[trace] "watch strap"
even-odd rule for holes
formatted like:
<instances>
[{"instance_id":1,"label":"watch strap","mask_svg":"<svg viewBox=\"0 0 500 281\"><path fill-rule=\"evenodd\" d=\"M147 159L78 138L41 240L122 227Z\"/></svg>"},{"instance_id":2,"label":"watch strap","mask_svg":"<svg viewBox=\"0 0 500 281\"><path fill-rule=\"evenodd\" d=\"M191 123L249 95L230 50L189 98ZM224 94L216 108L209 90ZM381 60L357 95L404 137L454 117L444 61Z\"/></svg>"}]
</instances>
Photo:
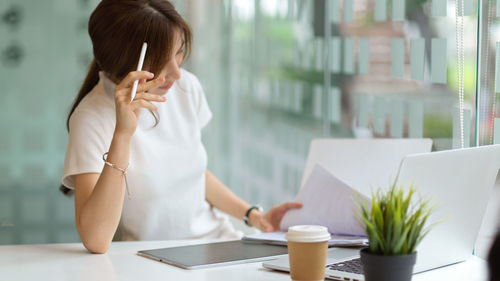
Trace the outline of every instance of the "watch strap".
<instances>
[{"instance_id":1,"label":"watch strap","mask_svg":"<svg viewBox=\"0 0 500 281\"><path fill-rule=\"evenodd\" d=\"M243 220L246 225L251 227L252 226L249 221L249 216L251 212L251 211L255 209L260 211L262 208L258 206L253 206L249 208L246 212L244 218L243 216Z\"/></svg>"}]
</instances>

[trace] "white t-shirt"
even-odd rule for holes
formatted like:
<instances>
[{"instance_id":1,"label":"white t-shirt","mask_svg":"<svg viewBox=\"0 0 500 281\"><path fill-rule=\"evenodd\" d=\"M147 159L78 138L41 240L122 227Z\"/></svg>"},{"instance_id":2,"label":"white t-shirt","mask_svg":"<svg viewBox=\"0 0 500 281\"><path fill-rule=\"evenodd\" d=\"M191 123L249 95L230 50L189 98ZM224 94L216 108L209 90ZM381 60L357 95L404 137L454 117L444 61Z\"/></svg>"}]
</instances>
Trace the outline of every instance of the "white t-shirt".
<instances>
[{"instance_id":1,"label":"white t-shirt","mask_svg":"<svg viewBox=\"0 0 500 281\"><path fill-rule=\"evenodd\" d=\"M167 102L155 103L158 108L159 123L155 126L155 117L145 108L139 117L138 126L131 142L129 167L127 173L127 179L131 195L130 199L125 196L117 240L151 240L213 238L237 238L242 234L234 230L227 217L211 207L205 199L205 171L207 167L207 154L201 140L201 130L212 118L203 90L197 78L188 71L181 69L181 77L166 94ZM74 175L85 173L101 173L104 165L102 155L109 150L116 122L114 95L115 85L104 72L99 72L100 81L80 103L71 116L68 147L66 155L62 183L69 188L74 188Z\"/></svg>"}]
</instances>

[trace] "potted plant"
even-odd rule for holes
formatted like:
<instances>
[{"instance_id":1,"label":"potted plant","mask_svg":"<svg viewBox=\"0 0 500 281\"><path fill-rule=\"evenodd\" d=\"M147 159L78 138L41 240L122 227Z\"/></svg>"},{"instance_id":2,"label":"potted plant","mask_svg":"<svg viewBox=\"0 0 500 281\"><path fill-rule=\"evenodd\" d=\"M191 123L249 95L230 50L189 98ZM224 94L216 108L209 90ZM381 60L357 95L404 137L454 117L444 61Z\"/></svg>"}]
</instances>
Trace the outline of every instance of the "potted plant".
<instances>
[{"instance_id":1,"label":"potted plant","mask_svg":"<svg viewBox=\"0 0 500 281\"><path fill-rule=\"evenodd\" d=\"M398 188L394 185L385 193L379 189L377 193L372 194L371 205L371 209L364 203L361 204L361 220L364 225L369 242L369 246L360 251L361 261L365 277L365 281L381 280L388 281L402 281L411 280L413 272L413 267L416 261L416 247L428 232L431 228L424 228L431 211L428 200L412 200L416 191L411 185L406 195L402 188Z\"/></svg>"}]
</instances>

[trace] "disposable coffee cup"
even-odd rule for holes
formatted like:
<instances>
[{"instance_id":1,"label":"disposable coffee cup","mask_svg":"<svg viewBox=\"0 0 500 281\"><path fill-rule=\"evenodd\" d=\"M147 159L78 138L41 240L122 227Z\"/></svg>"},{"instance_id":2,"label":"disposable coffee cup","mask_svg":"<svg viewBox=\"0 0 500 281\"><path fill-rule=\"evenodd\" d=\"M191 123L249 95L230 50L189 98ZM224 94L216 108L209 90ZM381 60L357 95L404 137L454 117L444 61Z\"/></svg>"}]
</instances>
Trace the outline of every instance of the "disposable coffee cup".
<instances>
[{"instance_id":1,"label":"disposable coffee cup","mask_svg":"<svg viewBox=\"0 0 500 281\"><path fill-rule=\"evenodd\" d=\"M295 281L315 281L324 280L325 276L326 259L327 255L328 243L331 237L326 227L315 225L300 225L290 227L286 235L289 258L291 279Z\"/></svg>"}]
</instances>

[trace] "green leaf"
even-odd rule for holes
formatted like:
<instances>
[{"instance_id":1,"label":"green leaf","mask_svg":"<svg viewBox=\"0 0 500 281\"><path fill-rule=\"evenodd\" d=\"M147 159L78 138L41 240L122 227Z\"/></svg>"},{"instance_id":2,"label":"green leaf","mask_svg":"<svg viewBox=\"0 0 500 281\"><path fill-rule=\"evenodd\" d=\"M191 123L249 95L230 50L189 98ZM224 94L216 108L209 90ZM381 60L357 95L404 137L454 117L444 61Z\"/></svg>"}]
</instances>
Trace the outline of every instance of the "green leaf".
<instances>
[{"instance_id":1,"label":"green leaf","mask_svg":"<svg viewBox=\"0 0 500 281\"><path fill-rule=\"evenodd\" d=\"M381 188L372 194L371 203L371 211L365 202L360 204L360 220L364 225L365 231L369 241L369 250L374 253L387 255L404 254L412 253L423 238L429 232L432 227L425 228L429 216L433 208L428 208L429 200L411 201L415 196L415 189L412 184L406 193L403 188L392 185L390 189L384 193Z\"/></svg>"},{"instance_id":2,"label":"green leaf","mask_svg":"<svg viewBox=\"0 0 500 281\"><path fill-rule=\"evenodd\" d=\"M403 254L407 254L407 252L403 251L402 250L403 246L404 245L407 239L407 235L410 229L409 228L405 228L403 234L399 237L399 241L396 242L393 248L393 252L396 254L399 253Z\"/></svg>"}]
</instances>

